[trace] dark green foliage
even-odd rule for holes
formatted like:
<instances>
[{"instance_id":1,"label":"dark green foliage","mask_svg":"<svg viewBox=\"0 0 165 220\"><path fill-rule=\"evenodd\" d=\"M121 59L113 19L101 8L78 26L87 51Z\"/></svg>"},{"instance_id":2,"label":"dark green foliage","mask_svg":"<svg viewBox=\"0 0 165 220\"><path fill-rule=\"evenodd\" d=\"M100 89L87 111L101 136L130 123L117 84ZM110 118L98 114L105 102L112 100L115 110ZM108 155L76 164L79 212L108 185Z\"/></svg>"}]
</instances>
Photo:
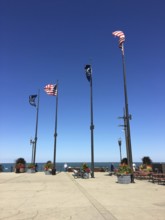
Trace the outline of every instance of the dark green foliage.
<instances>
[{"instance_id":1,"label":"dark green foliage","mask_svg":"<svg viewBox=\"0 0 165 220\"><path fill-rule=\"evenodd\" d=\"M53 163L51 161L47 161L45 165L44 166L44 170L48 170L53 168Z\"/></svg>"},{"instance_id":2,"label":"dark green foliage","mask_svg":"<svg viewBox=\"0 0 165 220\"><path fill-rule=\"evenodd\" d=\"M121 164L125 164L128 165L128 161L127 158L123 158L121 161Z\"/></svg>"},{"instance_id":3,"label":"dark green foliage","mask_svg":"<svg viewBox=\"0 0 165 220\"><path fill-rule=\"evenodd\" d=\"M27 167L30 169L35 169L35 167L36 167L34 163L30 163L30 165L29 163Z\"/></svg>"},{"instance_id":4,"label":"dark green foliage","mask_svg":"<svg viewBox=\"0 0 165 220\"><path fill-rule=\"evenodd\" d=\"M82 167L82 171L83 169L85 171L88 167L86 163L83 163Z\"/></svg>"},{"instance_id":5,"label":"dark green foliage","mask_svg":"<svg viewBox=\"0 0 165 220\"><path fill-rule=\"evenodd\" d=\"M149 156L144 156L142 159L142 163L146 165L151 165L152 163L152 161Z\"/></svg>"},{"instance_id":6,"label":"dark green foliage","mask_svg":"<svg viewBox=\"0 0 165 220\"><path fill-rule=\"evenodd\" d=\"M16 164L24 164L25 166L26 162L24 158L19 158L16 160Z\"/></svg>"},{"instance_id":7,"label":"dark green foliage","mask_svg":"<svg viewBox=\"0 0 165 220\"><path fill-rule=\"evenodd\" d=\"M128 165L124 164L121 164L118 169L117 174L118 175L127 174L131 174L132 173L131 169Z\"/></svg>"}]
</instances>

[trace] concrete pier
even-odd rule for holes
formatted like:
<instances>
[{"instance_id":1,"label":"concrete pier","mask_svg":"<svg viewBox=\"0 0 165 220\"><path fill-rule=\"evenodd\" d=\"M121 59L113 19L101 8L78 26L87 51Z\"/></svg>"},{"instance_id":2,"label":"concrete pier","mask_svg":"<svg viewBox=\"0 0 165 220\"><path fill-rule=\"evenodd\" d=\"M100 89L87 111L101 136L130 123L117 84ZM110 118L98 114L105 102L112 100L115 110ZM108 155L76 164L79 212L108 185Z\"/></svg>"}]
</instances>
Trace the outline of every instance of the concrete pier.
<instances>
[{"instance_id":1,"label":"concrete pier","mask_svg":"<svg viewBox=\"0 0 165 220\"><path fill-rule=\"evenodd\" d=\"M62 172L54 176L50 175L46 175L42 172L32 174L28 173L19 174L11 173L0 173L0 220L106 220L165 220L165 186L151 183L146 180L135 180L135 183L129 184L118 184L116 176L108 176L108 173L95 173L95 178L83 179L74 179L72 173Z\"/></svg>"}]
</instances>

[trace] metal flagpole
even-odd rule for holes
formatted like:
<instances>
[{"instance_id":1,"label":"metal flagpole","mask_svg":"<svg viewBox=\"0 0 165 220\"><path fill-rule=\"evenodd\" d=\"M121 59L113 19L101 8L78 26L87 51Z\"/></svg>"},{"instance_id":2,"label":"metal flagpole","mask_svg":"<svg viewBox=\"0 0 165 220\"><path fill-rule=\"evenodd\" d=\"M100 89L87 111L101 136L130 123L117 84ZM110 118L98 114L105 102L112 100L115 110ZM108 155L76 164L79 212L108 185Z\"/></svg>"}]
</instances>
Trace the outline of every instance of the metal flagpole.
<instances>
[{"instance_id":1,"label":"metal flagpole","mask_svg":"<svg viewBox=\"0 0 165 220\"><path fill-rule=\"evenodd\" d=\"M123 111L124 127L125 136L126 146L127 158L129 158L129 147L128 138L127 125L127 119L126 118L125 107Z\"/></svg>"},{"instance_id":2,"label":"metal flagpole","mask_svg":"<svg viewBox=\"0 0 165 220\"><path fill-rule=\"evenodd\" d=\"M34 147L34 153L33 157L34 155L33 162L35 164L36 157L36 153L37 139L38 125L38 121L39 107L39 100L40 96L39 98L40 93L39 95L40 91L38 89L38 103L36 109L36 127L35 132Z\"/></svg>"},{"instance_id":3,"label":"metal flagpole","mask_svg":"<svg viewBox=\"0 0 165 220\"><path fill-rule=\"evenodd\" d=\"M127 153L128 164L130 167L132 171L133 169L132 163L133 165L132 154L131 139L130 128L130 124L129 120L131 119L131 115L129 115L128 102L127 90L126 79L126 72L125 63L124 50L124 46L122 41L121 47L122 57L123 71L124 87L125 104L125 118L126 128L127 142L128 146ZM133 184L134 180L133 176L132 175L131 181Z\"/></svg>"},{"instance_id":4,"label":"metal flagpole","mask_svg":"<svg viewBox=\"0 0 165 220\"><path fill-rule=\"evenodd\" d=\"M118 119L123 119L124 123L123 125L119 125L119 126L124 128L125 137L126 149L127 154L127 158L129 158L129 150L128 143L127 139L128 141L127 128L127 124L125 112L125 109L123 109L123 116L122 117L118 117Z\"/></svg>"},{"instance_id":5,"label":"metal flagpole","mask_svg":"<svg viewBox=\"0 0 165 220\"><path fill-rule=\"evenodd\" d=\"M124 125L126 125L126 133L125 133L127 137L126 142L127 148L127 156L128 164L132 170L133 172L132 159L132 153L131 140L130 129L130 125L129 120L131 119L131 115L129 115L128 104L127 90L126 81L126 72L125 63L124 50L124 46L123 42L125 41L125 36L123 32L121 31L116 31L112 33L115 36L119 37L119 48L121 49L122 57L123 70L124 88L125 106L125 112L124 117L125 117L124 121ZM134 182L134 178L132 174L131 182L133 183Z\"/></svg>"},{"instance_id":6,"label":"metal flagpole","mask_svg":"<svg viewBox=\"0 0 165 220\"><path fill-rule=\"evenodd\" d=\"M91 172L91 177L94 178L94 131L93 116L93 96L92 81L92 77L91 75L90 86L90 91L91 99L90 97L91 101L91 127L90 125L91 133L91 168L92 174Z\"/></svg>"},{"instance_id":7,"label":"metal flagpole","mask_svg":"<svg viewBox=\"0 0 165 220\"><path fill-rule=\"evenodd\" d=\"M34 144L35 140L34 142L31 138L30 141L31 146L32 144L32 154L31 163L35 164L34 163Z\"/></svg>"},{"instance_id":8,"label":"metal flagpole","mask_svg":"<svg viewBox=\"0 0 165 220\"><path fill-rule=\"evenodd\" d=\"M58 80L56 86L57 91L56 100L56 106L55 110L56 108L55 115L55 126L54 141L54 151L53 164L52 175L56 175L56 150L57 136L57 120L58 106Z\"/></svg>"},{"instance_id":9,"label":"metal flagpole","mask_svg":"<svg viewBox=\"0 0 165 220\"><path fill-rule=\"evenodd\" d=\"M94 131L93 116L93 94L92 79L92 72L91 65L86 65L85 67L86 75L89 82L90 80L90 106L91 122L90 128L91 132L91 178L94 178Z\"/></svg>"}]
</instances>

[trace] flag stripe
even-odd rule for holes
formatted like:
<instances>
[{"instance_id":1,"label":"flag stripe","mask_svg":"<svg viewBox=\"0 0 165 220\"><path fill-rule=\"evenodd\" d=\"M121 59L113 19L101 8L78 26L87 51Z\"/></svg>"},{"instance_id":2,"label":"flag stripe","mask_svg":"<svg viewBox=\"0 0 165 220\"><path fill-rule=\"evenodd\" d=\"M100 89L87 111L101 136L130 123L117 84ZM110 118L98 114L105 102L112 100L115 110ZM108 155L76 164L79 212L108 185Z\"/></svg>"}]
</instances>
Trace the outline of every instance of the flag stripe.
<instances>
[{"instance_id":1,"label":"flag stripe","mask_svg":"<svg viewBox=\"0 0 165 220\"><path fill-rule=\"evenodd\" d=\"M57 94L57 85L55 84L56 85L50 84L46 85L44 88L45 92L49 95L56 96Z\"/></svg>"},{"instance_id":2,"label":"flag stripe","mask_svg":"<svg viewBox=\"0 0 165 220\"><path fill-rule=\"evenodd\" d=\"M120 37L125 38L125 36L123 32L121 31L116 31L111 34L114 34L112 35L122 38Z\"/></svg>"},{"instance_id":3,"label":"flag stripe","mask_svg":"<svg viewBox=\"0 0 165 220\"><path fill-rule=\"evenodd\" d=\"M125 40L125 34L121 31L114 31L113 33L112 31L112 36L113 34L116 38L116 36L119 37L119 47L122 48L122 44Z\"/></svg>"}]
</instances>

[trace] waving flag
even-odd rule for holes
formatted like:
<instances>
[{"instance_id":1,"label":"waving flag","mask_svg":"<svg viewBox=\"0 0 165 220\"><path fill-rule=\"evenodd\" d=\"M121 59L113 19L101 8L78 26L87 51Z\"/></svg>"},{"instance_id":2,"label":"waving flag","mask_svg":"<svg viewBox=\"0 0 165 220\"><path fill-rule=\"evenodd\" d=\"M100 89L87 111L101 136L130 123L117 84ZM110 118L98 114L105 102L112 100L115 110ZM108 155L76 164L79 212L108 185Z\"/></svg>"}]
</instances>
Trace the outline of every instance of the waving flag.
<instances>
[{"instance_id":1,"label":"waving flag","mask_svg":"<svg viewBox=\"0 0 165 220\"><path fill-rule=\"evenodd\" d=\"M35 98L36 100L37 95L30 95L29 98L29 102L32 106L36 107Z\"/></svg>"},{"instance_id":2,"label":"waving flag","mask_svg":"<svg viewBox=\"0 0 165 220\"><path fill-rule=\"evenodd\" d=\"M125 40L125 36L123 32L121 31L116 31L111 34L114 35L116 38L116 36L119 37L119 48L122 48L122 44Z\"/></svg>"},{"instance_id":3,"label":"waving flag","mask_svg":"<svg viewBox=\"0 0 165 220\"><path fill-rule=\"evenodd\" d=\"M88 80L89 81L90 81L92 76L92 72L91 65L86 65L85 68L86 76Z\"/></svg>"},{"instance_id":4,"label":"waving flag","mask_svg":"<svg viewBox=\"0 0 165 220\"><path fill-rule=\"evenodd\" d=\"M49 84L44 87L45 92L49 95L56 96L57 94L57 84L53 85L54 84Z\"/></svg>"}]
</instances>

